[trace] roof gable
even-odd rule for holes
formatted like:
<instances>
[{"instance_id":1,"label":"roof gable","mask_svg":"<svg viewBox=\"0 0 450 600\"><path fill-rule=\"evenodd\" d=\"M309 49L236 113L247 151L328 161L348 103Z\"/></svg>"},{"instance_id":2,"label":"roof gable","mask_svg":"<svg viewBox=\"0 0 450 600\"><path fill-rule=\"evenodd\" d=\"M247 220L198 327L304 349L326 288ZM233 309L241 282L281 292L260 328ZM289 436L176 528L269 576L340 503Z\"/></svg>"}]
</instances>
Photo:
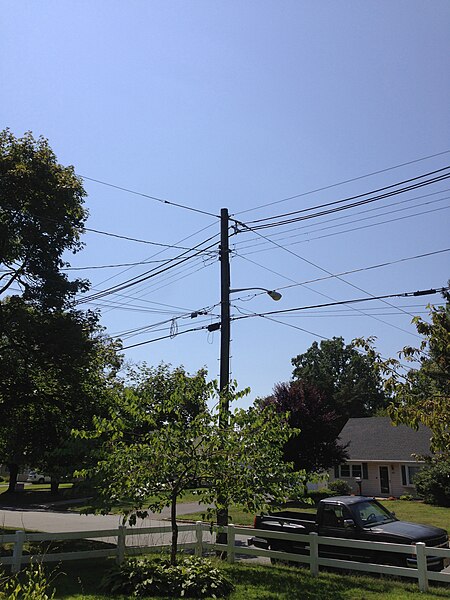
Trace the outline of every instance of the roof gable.
<instances>
[{"instance_id":1,"label":"roof gable","mask_svg":"<svg viewBox=\"0 0 450 600\"><path fill-rule=\"evenodd\" d=\"M340 433L339 441L348 445L349 460L413 461L412 454L425 455L430 455L430 444L431 430L427 427L420 424L418 432L405 425L394 426L389 417L370 417L366 418L350 418Z\"/></svg>"}]
</instances>

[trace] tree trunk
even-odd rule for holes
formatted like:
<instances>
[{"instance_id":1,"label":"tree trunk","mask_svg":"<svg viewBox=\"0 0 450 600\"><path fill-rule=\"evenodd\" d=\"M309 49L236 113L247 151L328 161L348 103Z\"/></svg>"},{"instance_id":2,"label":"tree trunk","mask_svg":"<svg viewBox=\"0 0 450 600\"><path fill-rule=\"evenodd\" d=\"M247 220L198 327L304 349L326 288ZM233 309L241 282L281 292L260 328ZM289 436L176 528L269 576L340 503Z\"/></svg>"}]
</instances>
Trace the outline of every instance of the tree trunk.
<instances>
[{"instance_id":1,"label":"tree trunk","mask_svg":"<svg viewBox=\"0 0 450 600\"><path fill-rule=\"evenodd\" d=\"M8 463L7 465L9 472L9 482L8 493L13 493L15 490L16 485L17 481L19 466L17 463Z\"/></svg>"},{"instance_id":2,"label":"tree trunk","mask_svg":"<svg viewBox=\"0 0 450 600\"><path fill-rule=\"evenodd\" d=\"M52 477L51 480L51 487L50 492L51 496L55 496L59 494L59 479L55 477Z\"/></svg>"},{"instance_id":3,"label":"tree trunk","mask_svg":"<svg viewBox=\"0 0 450 600\"><path fill-rule=\"evenodd\" d=\"M178 530L176 519L177 514L176 513L176 504L177 496L174 492L171 499L171 523L172 533L171 552L170 561L171 565L176 565L177 552Z\"/></svg>"}]
</instances>

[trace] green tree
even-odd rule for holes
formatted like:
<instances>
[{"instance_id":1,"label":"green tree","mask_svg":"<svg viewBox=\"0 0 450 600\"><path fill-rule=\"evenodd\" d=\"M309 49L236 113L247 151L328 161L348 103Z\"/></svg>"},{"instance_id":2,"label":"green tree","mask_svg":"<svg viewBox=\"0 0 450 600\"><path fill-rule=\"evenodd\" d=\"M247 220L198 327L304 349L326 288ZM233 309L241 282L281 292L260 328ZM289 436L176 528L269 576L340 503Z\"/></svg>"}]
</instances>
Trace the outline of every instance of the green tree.
<instances>
[{"instance_id":1,"label":"green tree","mask_svg":"<svg viewBox=\"0 0 450 600\"><path fill-rule=\"evenodd\" d=\"M25 463L46 468L54 475L54 490L59 473L68 469L76 448L68 440L71 426L88 423L94 409L101 410L110 375L118 365L115 347L102 334L98 324L98 316L93 313L81 313L70 308L75 293L88 287L87 282L77 279L71 282L62 269L69 264L62 259L64 252L77 252L82 246L80 239L87 213L83 206L85 191L73 168L60 165L46 139L28 133L17 139L8 129L0 132L0 298L0 359L0 456L10 467L10 490L14 489L18 466Z\"/></svg>"},{"instance_id":2,"label":"green tree","mask_svg":"<svg viewBox=\"0 0 450 600\"><path fill-rule=\"evenodd\" d=\"M98 324L98 314L75 311L44 311L28 304L20 297L11 297L2 301L3 328L0 334L0 461L9 465L10 475L10 491L14 490L15 481L19 465L27 464L43 468L53 476L55 492L59 476L70 473L75 468L76 456L85 449L77 448L70 441L71 427L81 427L89 425L94 414L105 414L115 373L120 365L120 359L117 354L117 346L106 338Z\"/></svg>"},{"instance_id":3,"label":"green tree","mask_svg":"<svg viewBox=\"0 0 450 600\"><path fill-rule=\"evenodd\" d=\"M345 344L342 336L319 342L314 342L306 352L292 359L294 380L311 384L324 394L327 404L339 417L337 424L337 433L346 421L349 417L364 417L373 415L387 404L387 396L383 389L383 382L377 366L375 357L370 354L362 354L357 348L355 342Z\"/></svg>"},{"instance_id":4,"label":"green tree","mask_svg":"<svg viewBox=\"0 0 450 600\"><path fill-rule=\"evenodd\" d=\"M270 500L285 498L301 475L291 475L289 467L282 461L282 445L288 434L285 422L272 411L236 411L231 414L228 429L219 428L217 416L204 401L217 395L217 384L206 381L206 372L200 371L191 377L181 367L172 372L163 366L155 371L147 371L148 383L144 386L128 385L118 396L108 418L94 420L95 429L91 431L79 431L75 434L82 438L100 438L103 444L99 452L97 465L83 473L102 483L98 490L97 511L106 512L125 501L130 507L123 511L124 517L132 522L147 514L147 510L158 512L167 506L171 508L171 526L172 530L171 563L176 563L178 531L176 519L176 502L188 488L204 483L206 487L199 489L199 501L215 502L218 511L233 502L242 503L249 511L265 508ZM161 376L167 376L169 380L167 395L161 393ZM232 386L229 394L233 397L240 396ZM217 503L220 496L223 506Z\"/></svg>"},{"instance_id":5,"label":"green tree","mask_svg":"<svg viewBox=\"0 0 450 600\"><path fill-rule=\"evenodd\" d=\"M297 470L304 470L308 473L319 473L335 465L339 465L348 458L345 448L336 440L336 423L338 416L327 404L323 393L310 383L301 381L296 381L287 383L279 383L274 386L272 395L258 401L258 406L273 406L276 411L282 415L288 414L287 421L290 427L299 432L290 437L284 444L284 461L292 463Z\"/></svg>"},{"instance_id":6,"label":"green tree","mask_svg":"<svg viewBox=\"0 0 450 600\"><path fill-rule=\"evenodd\" d=\"M81 247L80 239L87 213L83 206L84 190L80 179L75 175L73 167L65 167L59 164L46 139L40 137L36 141L30 132L17 139L8 129L0 132L0 264L2 270L0 274L0 295L11 289L14 283L21 286L25 300L36 304L45 309L62 307L78 291L86 287L87 283L80 280L70 281L61 268L68 265L61 258L65 251L77 252Z\"/></svg>"},{"instance_id":7,"label":"green tree","mask_svg":"<svg viewBox=\"0 0 450 600\"><path fill-rule=\"evenodd\" d=\"M413 319L418 332L424 337L419 348L405 347L399 356L419 364L418 368L412 368L404 375L399 373L399 361L380 361L381 366L387 374L386 386L395 399L389 407L389 414L394 423L404 423L416 429L421 422L432 430L431 449L436 453L439 460L443 459L450 460L450 294L448 289L442 293L446 304L439 306L429 306L429 319L425 320L418 316Z\"/></svg>"}]
</instances>

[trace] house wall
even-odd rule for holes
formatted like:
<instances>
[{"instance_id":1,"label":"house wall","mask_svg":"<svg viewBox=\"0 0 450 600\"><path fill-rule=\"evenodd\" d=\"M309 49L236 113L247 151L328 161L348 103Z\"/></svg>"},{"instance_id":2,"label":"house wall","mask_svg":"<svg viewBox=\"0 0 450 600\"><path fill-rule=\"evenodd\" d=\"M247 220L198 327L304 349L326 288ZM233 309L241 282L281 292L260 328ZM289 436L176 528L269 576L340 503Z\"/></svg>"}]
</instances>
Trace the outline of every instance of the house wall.
<instances>
[{"instance_id":1,"label":"house wall","mask_svg":"<svg viewBox=\"0 0 450 600\"><path fill-rule=\"evenodd\" d=\"M362 495L382 497L388 497L392 496L399 497L407 494L416 495L416 491L415 486L411 485L404 486L402 482L402 476L401 465L417 467L418 463L413 461L402 463L389 463L387 460L382 462L371 462L367 463L368 479L362 479L361 484L361 491ZM379 466L384 466L388 467L389 479L389 485L390 489L389 493L382 493L381 488ZM359 489L358 484L353 477L341 477L337 478L347 482L351 486L353 494L359 494ZM330 481L336 480L334 470L330 470ZM358 461L347 461L347 464L362 464Z\"/></svg>"}]
</instances>

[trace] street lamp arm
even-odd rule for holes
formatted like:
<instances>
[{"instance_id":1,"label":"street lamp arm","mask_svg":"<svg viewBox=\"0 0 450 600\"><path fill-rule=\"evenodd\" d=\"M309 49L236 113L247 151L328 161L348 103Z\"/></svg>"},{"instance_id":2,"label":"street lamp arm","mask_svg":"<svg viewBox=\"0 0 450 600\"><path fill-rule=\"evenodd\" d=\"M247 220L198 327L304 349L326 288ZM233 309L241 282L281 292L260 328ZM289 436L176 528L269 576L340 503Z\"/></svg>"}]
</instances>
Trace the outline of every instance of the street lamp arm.
<instances>
[{"instance_id":1,"label":"street lamp arm","mask_svg":"<svg viewBox=\"0 0 450 600\"><path fill-rule=\"evenodd\" d=\"M248 287L250 288L245 288L229 289L230 293L240 292L245 291L260 290L266 292L273 300L277 301L281 299L282 297L281 293L278 292L274 290L269 290L265 288L259 287Z\"/></svg>"}]
</instances>

